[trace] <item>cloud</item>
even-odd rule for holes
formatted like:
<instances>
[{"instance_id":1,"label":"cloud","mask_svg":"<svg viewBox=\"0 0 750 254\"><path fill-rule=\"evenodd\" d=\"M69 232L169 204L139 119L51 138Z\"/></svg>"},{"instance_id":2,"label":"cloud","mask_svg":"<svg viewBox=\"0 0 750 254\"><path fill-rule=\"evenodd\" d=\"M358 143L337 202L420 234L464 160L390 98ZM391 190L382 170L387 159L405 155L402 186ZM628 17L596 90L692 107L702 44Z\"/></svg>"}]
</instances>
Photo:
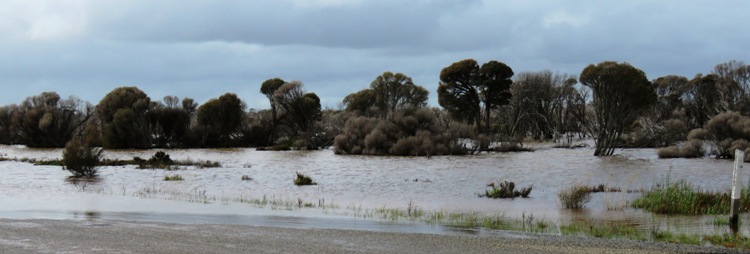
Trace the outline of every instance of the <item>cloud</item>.
<instances>
[{"instance_id":1,"label":"cloud","mask_svg":"<svg viewBox=\"0 0 750 254\"><path fill-rule=\"evenodd\" d=\"M195 98L200 103L228 92L235 92L253 108L267 108L267 101L258 91L260 83L272 77L303 81L307 90L318 94L326 106L333 107L347 94L367 87L376 76L386 71L402 72L430 91L433 105L440 69L467 57L482 62L497 60L509 64L516 73L548 69L576 75L587 65L607 60L626 61L645 71L651 79L670 73L690 77L699 72L708 73L716 64L733 59L750 61L750 35L742 30L746 10L750 8L750 2L740 1L610 1L567 1L417 0L413 1L373 0L186 1L168 0L99 1L92 0L7 0L0 8L0 104L17 103L26 97L48 90L58 91L63 96L74 94L95 103L117 86L138 85L155 100L167 95Z\"/></svg>"}]
</instances>

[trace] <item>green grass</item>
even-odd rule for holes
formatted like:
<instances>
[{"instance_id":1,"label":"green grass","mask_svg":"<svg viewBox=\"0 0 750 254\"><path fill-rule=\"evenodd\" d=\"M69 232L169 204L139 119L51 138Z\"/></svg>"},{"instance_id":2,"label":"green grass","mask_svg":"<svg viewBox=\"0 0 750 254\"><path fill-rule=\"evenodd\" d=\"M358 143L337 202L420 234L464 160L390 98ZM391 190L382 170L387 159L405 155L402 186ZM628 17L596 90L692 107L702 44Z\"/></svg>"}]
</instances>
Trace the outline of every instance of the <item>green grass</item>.
<instances>
[{"instance_id":1,"label":"green grass","mask_svg":"<svg viewBox=\"0 0 750 254\"><path fill-rule=\"evenodd\" d=\"M651 212L659 214L680 214L699 215L728 214L730 209L731 201L731 196L727 193L704 191L684 181L678 181L676 182L668 183L657 185L650 190L643 193L642 196L632 201L630 205L634 208L639 208ZM750 211L750 196L748 188L743 190L740 203L740 212L746 212Z\"/></svg>"},{"instance_id":2,"label":"green grass","mask_svg":"<svg viewBox=\"0 0 750 254\"><path fill-rule=\"evenodd\" d=\"M750 249L750 238L740 235L736 234L732 234L724 233L726 234L712 235L704 236L703 240L710 243L714 245L722 246L730 248L746 249Z\"/></svg>"},{"instance_id":3,"label":"green grass","mask_svg":"<svg viewBox=\"0 0 750 254\"><path fill-rule=\"evenodd\" d=\"M181 181L185 179L180 175L178 174L173 174L175 175L167 175L164 177L164 181Z\"/></svg>"}]
</instances>

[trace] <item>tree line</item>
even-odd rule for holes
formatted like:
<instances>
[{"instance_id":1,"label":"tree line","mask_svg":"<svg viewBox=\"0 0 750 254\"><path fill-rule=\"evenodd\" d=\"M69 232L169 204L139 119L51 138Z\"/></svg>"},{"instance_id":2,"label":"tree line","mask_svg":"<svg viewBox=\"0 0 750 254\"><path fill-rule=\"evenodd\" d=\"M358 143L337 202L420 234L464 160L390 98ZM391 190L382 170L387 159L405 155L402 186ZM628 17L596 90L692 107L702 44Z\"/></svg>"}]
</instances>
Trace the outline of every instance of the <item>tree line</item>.
<instances>
[{"instance_id":1,"label":"tree line","mask_svg":"<svg viewBox=\"0 0 750 254\"><path fill-rule=\"evenodd\" d=\"M322 109L317 94L306 91L302 82L271 78L259 85L259 92L269 100L270 108L261 110L249 109L236 94L227 93L201 104L192 99L166 95L161 101L153 100L137 87L119 87L108 93L96 106L72 96L65 99L53 91L26 98L22 103L0 107L0 144L22 144L32 148L64 147L69 140L76 140L107 149L122 149L224 147L255 147L275 150L298 149L320 149L333 146L336 154L398 155L419 156L462 154L518 146L528 139L550 140L571 146L574 139L592 137L596 139L595 155L612 155L616 147L662 147L664 157L689 157L707 148L718 157L730 157L733 149L747 149L750 134L750 67L739 61L731 61L717 65L709 75L698 74L691 79L674 75L648 80L644 72L628 63L604 62L587 66L579 76L549 71L515 73L508 65L494 60L481 64L471 58L448 65L442 69L436 90L440 108L428 108L429 91L402 73L385 72L374 79L369 87L345 96L338 109Z\"/></svg>"}]
</instances>

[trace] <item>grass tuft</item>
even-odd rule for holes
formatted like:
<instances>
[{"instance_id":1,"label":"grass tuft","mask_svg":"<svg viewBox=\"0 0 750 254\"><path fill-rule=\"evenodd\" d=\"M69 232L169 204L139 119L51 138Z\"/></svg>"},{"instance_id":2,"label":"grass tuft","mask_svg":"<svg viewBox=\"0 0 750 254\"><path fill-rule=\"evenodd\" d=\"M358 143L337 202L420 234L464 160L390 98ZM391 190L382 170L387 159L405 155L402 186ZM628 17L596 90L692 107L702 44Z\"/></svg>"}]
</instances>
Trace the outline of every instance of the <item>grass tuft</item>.
<instances>
[{"instance_id":1,"label":"grass tuft","mask_svg":"<svg viewBox=\"0 0 750 254\"><path fill-rule=\"evenodd\" d=\"M173 174L175 175L167 175L164 177L164 181L181 181L185 179L180 175L178 174Z\"/></svg>"},{"instance_id":2,"label":"grass tuft","mask_svg":"<svg viewBox=\"0 0 750 254\"><path fill-rule=\"evenodd\" d=\"M586 186L578 185L574 185L570 187L562 190L558 194L558 198L561 204L564 208L573 209L578 209L582 208L591 200L591 196L592 188Z\"/></svg>"}]
</instances>

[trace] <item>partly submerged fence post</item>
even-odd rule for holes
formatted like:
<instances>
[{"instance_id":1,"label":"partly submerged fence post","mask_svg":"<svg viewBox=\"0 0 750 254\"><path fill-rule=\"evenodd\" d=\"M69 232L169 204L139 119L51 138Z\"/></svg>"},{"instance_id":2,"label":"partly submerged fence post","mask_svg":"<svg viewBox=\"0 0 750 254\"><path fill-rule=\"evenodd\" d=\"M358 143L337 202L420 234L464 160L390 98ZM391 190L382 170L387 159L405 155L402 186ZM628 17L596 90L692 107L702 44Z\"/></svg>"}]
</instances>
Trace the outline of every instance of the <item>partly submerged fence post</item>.
<instances>
[{"instance_id":1,"label":"partly submerged fence post","mask_svg":"<svg viewBox=\"0 0 750 254\"><path fill-rule=\"evenodd\" d=\"M730 215L730 226L735 228L738 226L740 202L742 188L740 180L741 176L741 171L743 167L744 159L744 151L737 149L735 152L735 160L733 173L732 196Z\"/></svg>"}]
</instances>

